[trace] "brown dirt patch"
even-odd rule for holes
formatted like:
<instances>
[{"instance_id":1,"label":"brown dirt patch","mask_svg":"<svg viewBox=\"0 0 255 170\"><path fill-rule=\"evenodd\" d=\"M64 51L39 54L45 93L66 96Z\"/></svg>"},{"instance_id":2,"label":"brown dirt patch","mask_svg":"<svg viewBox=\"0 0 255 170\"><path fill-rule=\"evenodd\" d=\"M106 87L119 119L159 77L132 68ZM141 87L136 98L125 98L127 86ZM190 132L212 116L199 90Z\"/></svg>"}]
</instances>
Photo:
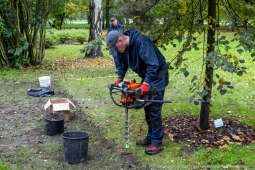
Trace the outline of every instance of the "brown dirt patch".
<instances>
[{"instance_id":1,"label":"brown dirt patch","mask_svg":"<svg viewBox=\"0 0 255 170\"><path fill-rule=\"evenodd\" d=\"M214 128L213 119L209 120L210 125L210 129L203 131L199 130L198 125L197 127L198 122L198 118L191 117L185 116L181 116L177 117L173 116L173 117L163 121L165 128L165 135L175 142L188 142L193 146L197 146L201 145L205 147L219 148L223 148L230 144L236 143L240 145L245 145L250 144L255 142L255 130L251 127L234 120L230 119L224 121L224 126L219 129Z\"/></svg>"},{"instance_id":2,"label":"brown dirt patch","mask_svg":"<svg viewBox=\"0 0 255 170\"><path fill-rule=\"evenodd\" d=\"M87 116L79 107L72 111L73 119L69 122L65 123L65 131L74 130L79 130L89 132L90 136L88 159L88 161L75 165L70 165L65 162L64 159L62 144L62 139L60 135L50 136L45 135L44 130L44 113L43 106L49 98L48 97L40 98L28 96L26 93L26 88L36 88L38 83L34 81L28 82L19 82L11 80L0 80L1 86L0 92L1 96L0 113L0 160L9 164L15 169L17 166L22 169L32 169L36 167L48 169L122 169L143 169L142 165L134 156L130 155L123 157L118 153L114 143L105 139L101 132L100 128L87 119ZM56 84L52 84L52 88L55 90L55 94L54 98L62 98L67 97L77 105L76 99L65 92L61 92Z\"/></svg>"}]
</instances>

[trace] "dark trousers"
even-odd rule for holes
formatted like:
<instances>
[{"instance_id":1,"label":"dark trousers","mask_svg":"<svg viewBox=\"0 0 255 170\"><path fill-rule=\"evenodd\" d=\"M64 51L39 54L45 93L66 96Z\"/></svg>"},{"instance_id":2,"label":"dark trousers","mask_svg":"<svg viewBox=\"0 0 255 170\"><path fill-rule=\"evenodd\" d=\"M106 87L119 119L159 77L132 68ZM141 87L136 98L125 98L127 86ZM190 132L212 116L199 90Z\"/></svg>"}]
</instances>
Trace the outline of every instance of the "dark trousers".
<instances>
[{"instance_id":1,"label":"dark trousers","mask_svg":"<svg viewBox=\"0 0 255 170\"><path fill-rule=\"evenodd\" d=\"M144 108L145 112L146 121L148 126L148 132L146 138L146 140L151 141L152 144L162 145L162 142L164 134L164 129L162 123L162 118L161 114L162 108L162 104L160 103L151 103L151 104L147 106ZM158 90L157 95L154 99L155 100L163 100L164 96L164 91L159 91Z\"/></svg>"}]
</instances>

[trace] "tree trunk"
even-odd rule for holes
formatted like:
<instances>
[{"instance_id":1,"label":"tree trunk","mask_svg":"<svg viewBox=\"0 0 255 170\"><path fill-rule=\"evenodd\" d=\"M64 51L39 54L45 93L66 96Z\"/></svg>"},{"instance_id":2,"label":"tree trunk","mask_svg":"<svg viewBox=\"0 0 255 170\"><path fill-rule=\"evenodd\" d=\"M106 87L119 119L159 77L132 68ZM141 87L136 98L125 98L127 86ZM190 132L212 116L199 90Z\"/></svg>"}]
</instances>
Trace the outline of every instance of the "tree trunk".
<instances>
[{"instance_id":1,"label":"tree trunk","mask_svg":"<svg viewBox=\"0 0 255 170\"><path fill-rule=\"evenodd\" d=\"M213 75L213 66L214 54L215 32L216 9L216 0L208 0L208 21L209 29L208 27L207 46L207 52L206 69L205 74L206 74L204 90L208 92L207 95L204 96L203 99L201 106L200 115L200 128L204 130L210 128L209 123L209 115L210 111L211 95L212 91Z\"/></svg>"},{"instance_id":2,"label":"tree trunk","mask_svg":"<svg viewBox=\"0 0 255 170\"><path fill-rule=\"evenodd\" d=\"M64 23L64 21L66 14L64 13L60 15L60 22L59 29L61 30Z\"/></svg>"},{"instance_id":3,"label":"tree trunk","mask_svg":"<svg viewBox=\"0 0 255 170\"><path fill-rule=\"evenodd\" d=\"M106 0L106 28L108 29L110 26L110 22L109 24L110 20L109 22L110 19L109 17L110 17L109 13L110 15L110 0Z\"/></svg>"},{"instance_id":4,"label":"tree trunk","mask_svg":"<svg viewBox=\"0 0 255 170\"><path fill-rule=\"evenodd\" d=\"M103 15L102 28L103 29L105 29L105 25L106 27L105 22L105 15Z\"/></svg>"},{"instance_id":5,"label":"tree trunk","mask_svg":"<svg viewBox=\"0 0 255 170\"><path fill-rule=\"evenodd\" d=\"M245 19L244 24L244 28L246 32L248 28L248 19Z\"/></svg>"},{"instance_id":6,"label":"tree trunk","mask_svg":"<svg viewBox=\"0 0 255 170\"><path fill-rule=\"evenodd\" d=\"M90 15L89 20L90 18L89 24L90 22L90 28L89 43L91 43L100 39L102 32L102 0L91 0L90 3ZM86 53L86 57L90 57L103 56L102 49L101 45L95 45Z\"/></svg>"},{"instance_id":7,"label":"tree trunk","mask_svg":"<svg viewBox=\"0 0 255 170\"><path fill-rule=\"evenodd\" d=\"M1 39L0 40L0 68L4 66L9 66L10 65L7 55L5 51L7 50L5 49Z\"/></svg>"},{"instance_id":8,"label":"tree trunk","mask_svg":"<svg viewBox=\"0 0 255 170\"><path fill-rule=\"evenodd\" d=\"M228 30L229 32L233 32L234 31L233 27L233 23L231 21L228 26Z\"/></svg>"}]
</instances>

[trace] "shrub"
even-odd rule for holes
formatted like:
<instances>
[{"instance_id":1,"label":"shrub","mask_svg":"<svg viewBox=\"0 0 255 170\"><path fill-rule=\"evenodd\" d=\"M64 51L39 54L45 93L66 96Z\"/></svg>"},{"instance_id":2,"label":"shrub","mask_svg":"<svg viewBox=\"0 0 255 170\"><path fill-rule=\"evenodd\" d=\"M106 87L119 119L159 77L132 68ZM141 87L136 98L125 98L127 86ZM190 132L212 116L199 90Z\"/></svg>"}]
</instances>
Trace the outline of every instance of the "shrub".
<instances>
[{"instance_id":1,"label":"shrub","mask_svg":"<svg viewBox=\"0 0 255 170\"><path fill-rule=\"evenodd\" d=\"M79 42L80 44L84 44L83 43L88 41L88 36L83 32L76 32L78 33L74 34L75 42Z\"/></svg>"},{"instance_id":2,"label":"shrub","mask_svg":"<svg viewBox=\"0 0 255 170\"><path fill-rule=\"evenodd\" d=\"M77 36L76 39L76 41L80 43L81 44L82 44L88 40L83 36Z\"/></svg>"},{"instance_id":3,"label":"shrub","mask_svg":"<svg viewBox=\"0 0 255 170\"><path fill-rule=\"evenodd\" d=\"M46 37L45 42L46 40L45 44L45 48L50 48L56 45L57 45L58 39L57 41L57 36L53 35L46 35Z\"/></svg>"},{"instance_id":4,"label":"shrub","mask_svg":"<svg viewBox=\"0 0 255 170\"><path fill-rule=\"evenodd\" d=\"M68 42L76 42L82 44L88 41L89 34L89 30L79 29L73 29L59 30L51 29L47 31L46 38L47 48L49 48L55 45Z\"/></svg>"},{"instance_id":5,"label":"shrub","mask_svg":"<svg viewBox=\"0 0 255 170\"><path fill-rule=\"evenodd\" d=\"M60 42L61 43L65 43L65 42L73 39L73 36L70 31L69 31L63 30L65 31L59 31L57 34L58 38Z\"/></svg>"}]
</instances>

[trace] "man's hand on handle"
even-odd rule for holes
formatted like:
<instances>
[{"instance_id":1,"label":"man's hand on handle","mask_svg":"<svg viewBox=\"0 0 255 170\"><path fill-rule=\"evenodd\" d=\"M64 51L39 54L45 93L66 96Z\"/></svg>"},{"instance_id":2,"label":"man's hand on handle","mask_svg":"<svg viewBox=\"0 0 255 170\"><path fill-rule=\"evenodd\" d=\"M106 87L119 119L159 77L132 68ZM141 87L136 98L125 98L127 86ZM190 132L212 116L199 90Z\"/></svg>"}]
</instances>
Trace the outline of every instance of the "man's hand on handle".
<instances>
[{"instance_id":1,"label":"man's hand on handle","mask_svg":"<svg viewBox=\"0 0 255 170\"><path fill-rule=\"evenodd\" d=\"M148 93L149 91L149 84L145 82L142 84L141 84L140 88L136 89L135 92L140 95L144 95Z\"/></svg>"}]
</instances>

